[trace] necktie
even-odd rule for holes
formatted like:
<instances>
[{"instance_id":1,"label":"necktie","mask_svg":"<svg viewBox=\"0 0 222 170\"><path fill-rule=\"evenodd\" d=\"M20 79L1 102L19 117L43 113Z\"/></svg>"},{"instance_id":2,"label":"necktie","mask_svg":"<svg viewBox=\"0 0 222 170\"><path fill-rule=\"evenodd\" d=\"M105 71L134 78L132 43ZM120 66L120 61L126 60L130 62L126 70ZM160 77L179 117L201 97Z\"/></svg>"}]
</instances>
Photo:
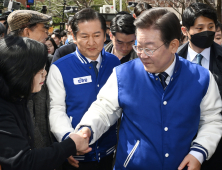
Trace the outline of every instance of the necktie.
<instances>
[{"instance_id":1,"label":"necktie","mask_svg":"<svg viewBox=\"0 0 222 170\"><path fill-rule=\"evenodd\" d=\"M197 64L201 65L202 67L201 62L201 61L203 57L201 54L198 54L196 55L197 59Z\"/></svg>"},{"instance_id":2,"label":"necktie","mask_svg":"<svg viewBox=\"0 0 222 170\"><path fill-rule=\"evenodd\" d=\"M158 75L161 81L161 83L163 87L164 91L167 86L166 82L165 82L168 76L169 75L165 72L161 72L163 73L159 73L159 75Z\"/></svg>"},{"instance_id":3,"label":"necktie","mask_svg":"<svg viewBox=\"0 0 222 170\"><path fill-rule=\"evenodd\" d=\"M98 62L96 61L91 61L90 63L92 64L95 72L97 78L98 72L98 70L96 66Z\"/></svg>"}]
</instances>

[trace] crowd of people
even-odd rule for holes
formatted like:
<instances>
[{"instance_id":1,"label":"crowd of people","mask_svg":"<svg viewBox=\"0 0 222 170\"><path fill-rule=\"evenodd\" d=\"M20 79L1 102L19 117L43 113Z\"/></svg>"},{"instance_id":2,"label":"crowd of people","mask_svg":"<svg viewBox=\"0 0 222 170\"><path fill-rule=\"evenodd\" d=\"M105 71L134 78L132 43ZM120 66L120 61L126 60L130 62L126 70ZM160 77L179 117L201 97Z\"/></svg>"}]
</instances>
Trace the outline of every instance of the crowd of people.
<instances>
[{"instance_id":1,"label":"crowd of people","mask_svg":"<svg viewBox=\"0 0 222 170\"><path fill-rule=\"evenodd\" d=\"M103 16L91 8L85 8L76 13L67 24L67 30L60 31L56 28L50 36L48 32L51 16L30 10L18 10L11 13L7 20L9 31L0 23L0 138L0 170L120 170L183 170L221 170L222 148L222 99L222 27L217 18L216 11L206 4L200 3L193 3L184 10L181 23L176 15L163 8L153 8L145 2L137 3L133 15L123 11L117 13L108 27Z\"/></svg>"}]
</instances>

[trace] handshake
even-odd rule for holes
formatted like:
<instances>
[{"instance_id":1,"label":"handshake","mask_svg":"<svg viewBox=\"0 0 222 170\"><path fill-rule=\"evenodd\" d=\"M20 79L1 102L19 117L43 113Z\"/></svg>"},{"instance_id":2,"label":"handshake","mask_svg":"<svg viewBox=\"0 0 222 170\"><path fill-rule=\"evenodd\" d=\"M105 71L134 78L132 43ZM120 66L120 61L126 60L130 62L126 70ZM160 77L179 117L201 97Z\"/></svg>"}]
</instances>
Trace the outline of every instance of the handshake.
<instances>
[{"instance_id":1,"label":"handshake","mask_svg":"<svg viewBox=\"0 0 222 170\"><path fill-rule=\"evenodd\" d=\"M84 127L76 133L70 133L69 137L75 142L77 153L77 155L83 155L91 151L93 149L89 147L89 141L91 134L91 132L89 128L88 127ZM78 168L79 167L78 163L80 162L76 160L72 157L74 156L70 156L68 159L68 162L73 166Z\"/></svg>"}]
</instances>

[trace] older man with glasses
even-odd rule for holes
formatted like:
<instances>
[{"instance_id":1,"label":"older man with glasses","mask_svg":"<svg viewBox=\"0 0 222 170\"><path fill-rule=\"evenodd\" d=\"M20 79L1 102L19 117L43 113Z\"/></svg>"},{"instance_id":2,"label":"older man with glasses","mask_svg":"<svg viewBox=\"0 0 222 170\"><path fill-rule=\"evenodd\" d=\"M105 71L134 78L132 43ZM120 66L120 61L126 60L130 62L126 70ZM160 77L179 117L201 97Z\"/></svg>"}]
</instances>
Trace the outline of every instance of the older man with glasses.
<instances>
[{"instance_id":1,"label":"older man with glasses","mask_svg":"<svg viewBox=\"0 0 222 170\"><path fill-rule=\"evenodd\" d=\"M180 57L176 54L179 44L179 39L181 34L179 21L175 14L164 9L151 9L142 13L134 23L136 26L137 46L133 46L139 57L139 58L116 67L108 80L99 93L96 100L91 106L75 129L76 133L81 128L82 133L92 137L91 144L95 142L105 132L113 125L123 112L120 128L115 166L114 169L125 169L132 170L136 169L145 170L174 170L178 169L199 170L203 161L210 158L213 154L222 135L222 118L220 114L222 107L222 103L218 88L213 76L210 71L198 65L192 63Z\"/></svg>"}]
</instances>

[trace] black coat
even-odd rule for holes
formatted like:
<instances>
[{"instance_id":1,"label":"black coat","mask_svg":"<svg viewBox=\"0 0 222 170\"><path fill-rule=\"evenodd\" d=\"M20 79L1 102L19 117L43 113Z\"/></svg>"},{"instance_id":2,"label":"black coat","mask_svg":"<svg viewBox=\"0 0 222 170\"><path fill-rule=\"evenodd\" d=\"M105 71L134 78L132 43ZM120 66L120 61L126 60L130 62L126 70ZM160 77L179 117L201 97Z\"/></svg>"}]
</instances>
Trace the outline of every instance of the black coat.
<instances>
[{"instance_id":1,"label":"black coat","mask_svg":"<svg viewBox=\"0 0 222 170\"><path fill-rule=\"evenodd\" d=\"M17 100L16 102L12 102L5 99L0 95L0 164L3 170L53 170L65 161L65 159L72 155L76 155L76 147L74 142L70 138L60 143L55 143L50 147L39 149L34 149L33 144L33 127L30 115L27 108L27 104L26 100L22 99Z\"/></svg>"},{"instance_id":2,"label":"black coat","mask_svg":"<svg viewBox=\"0 0 222 170\"><path fill-rule=\"evenodd\" d=\"M216 81L219 88L220 94L222 97L222 47L219 45L215 43L213 43L211 47L210 58L210 62L209 69L213 75ZM202 164L201 170L222 170L222 162L221 164L222 156L222 139L219 143L217 148L214 154L211 158L210 160L206 161ZM178 55L186 59L187 58L188 48L188 43L185 44L179 47L178 52L177 50Z\"/></svg>"}]
</instances>

